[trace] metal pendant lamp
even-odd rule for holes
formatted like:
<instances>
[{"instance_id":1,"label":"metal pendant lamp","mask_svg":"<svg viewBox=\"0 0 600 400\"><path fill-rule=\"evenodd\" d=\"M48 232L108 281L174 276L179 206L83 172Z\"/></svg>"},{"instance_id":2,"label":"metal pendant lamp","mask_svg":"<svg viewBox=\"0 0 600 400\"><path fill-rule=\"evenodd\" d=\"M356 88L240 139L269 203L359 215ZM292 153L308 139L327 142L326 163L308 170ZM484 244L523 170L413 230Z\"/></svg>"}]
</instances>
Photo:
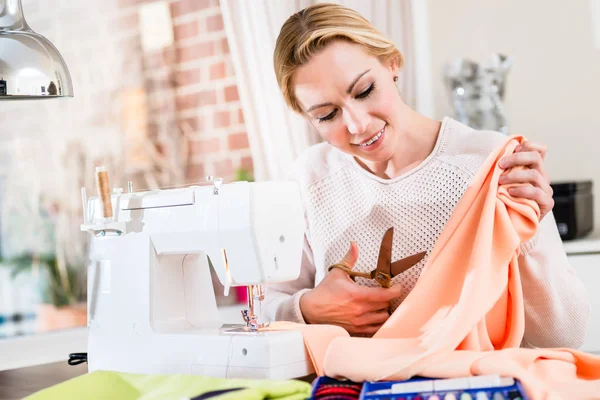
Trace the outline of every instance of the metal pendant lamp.
<instances>
[{"instance_id":1,"label":"metal pendant lamp","mask_svg":"<svg viewBox=\"0 0 600 400\"><path fill-rule=\"evenodd\" d=\"M73 89L71 77L65 62L57 49L44 37L32 31L26 22L23 14L21 0L0 0L0 100L28 100L67 97L73 97Z\"/></svg>"}]
</instances>

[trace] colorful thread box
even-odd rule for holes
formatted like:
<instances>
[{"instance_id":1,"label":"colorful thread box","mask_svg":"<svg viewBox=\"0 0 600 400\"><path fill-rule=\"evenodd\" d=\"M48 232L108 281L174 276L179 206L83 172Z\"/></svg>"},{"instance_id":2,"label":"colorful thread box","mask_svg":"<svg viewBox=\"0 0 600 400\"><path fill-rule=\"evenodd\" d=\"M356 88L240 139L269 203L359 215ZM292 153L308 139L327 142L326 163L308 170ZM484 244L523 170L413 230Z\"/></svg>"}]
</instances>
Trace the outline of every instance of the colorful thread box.
<instances>
[{"instance_id":1,"label":"colorful thread box","mask_svg":"<svg viewBox=\"0 0 600 400\"><path fill-rule=\"evenodd\" d=\"M312 399L319 400L529 400L519 380L511 378L503 378L497 375L473 376L472 377L445 379L434 379L417 377L407 381L390 381L357 383L349 381L341 381L326 377L319 377L313 385Z\"/></svg>"}]
</instances>

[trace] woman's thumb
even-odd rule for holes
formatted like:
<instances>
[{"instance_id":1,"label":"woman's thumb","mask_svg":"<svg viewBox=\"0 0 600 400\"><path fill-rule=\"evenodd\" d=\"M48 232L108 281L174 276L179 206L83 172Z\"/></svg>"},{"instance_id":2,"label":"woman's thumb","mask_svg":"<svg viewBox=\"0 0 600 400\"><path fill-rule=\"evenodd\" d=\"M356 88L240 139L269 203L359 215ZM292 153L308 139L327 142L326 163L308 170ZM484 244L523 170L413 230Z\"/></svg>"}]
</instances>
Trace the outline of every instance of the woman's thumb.
<instances>
[{"instance_id":1,"label":"woman's thumb","mask_svg":"<svg viewBox=\"0 0 600 400\"><path fill-rule=\"evenodd\" d=\"M351 241L350 248L340 263L350 268L354 267L358 259L359 254L359 250L357 245L355 241Z\"/></svg>"}]
</instances>

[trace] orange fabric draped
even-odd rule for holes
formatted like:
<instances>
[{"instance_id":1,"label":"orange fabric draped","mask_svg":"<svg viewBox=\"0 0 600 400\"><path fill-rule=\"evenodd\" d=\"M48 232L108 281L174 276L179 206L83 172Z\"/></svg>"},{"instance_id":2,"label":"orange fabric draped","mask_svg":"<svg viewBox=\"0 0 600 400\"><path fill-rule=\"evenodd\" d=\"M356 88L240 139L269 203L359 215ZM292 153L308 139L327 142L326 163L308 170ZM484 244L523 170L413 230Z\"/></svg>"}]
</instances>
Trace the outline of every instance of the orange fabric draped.
<instances>
[{"instance_id":1,"label":"orange fabric draped","mask_svg":"<svg viewBox=\"0 0 600 400\"><path fill-rule=\"evenodd\" d=\"M518 261L520 244L532 238L537 230L539 215L538 203L525 199L514 198L507 193L508 186L498 186L498 179L503 171L496 164L503 156L511 153L526 139L514 135L489 156L470 184L438 239L416 286L372 339L352 337L342 328L329 325L305 325L283 322L274 322L268 330L301 329L306 346L318 374L357 381L404 380L416 375L439 378L487 374L499 374L520 379L531 399L600 399L600 357L569 349L519 349L524 333L524 308Z\"/></svg>"}]
</instances>

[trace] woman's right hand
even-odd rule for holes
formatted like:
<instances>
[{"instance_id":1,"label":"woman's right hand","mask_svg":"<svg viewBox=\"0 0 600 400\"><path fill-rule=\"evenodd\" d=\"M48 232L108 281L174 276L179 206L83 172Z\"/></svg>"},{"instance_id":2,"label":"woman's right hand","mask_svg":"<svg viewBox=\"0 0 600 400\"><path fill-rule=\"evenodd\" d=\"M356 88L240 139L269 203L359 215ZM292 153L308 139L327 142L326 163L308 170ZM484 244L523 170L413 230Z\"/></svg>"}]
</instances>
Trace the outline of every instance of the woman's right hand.
<instances>
[{"instance_id":1,"label":"woman's right hand","mask_svg":"<svg viewBox=\"0 0 600 400\"><path fill-rule=\"evenodd\" d=\"M331 324L340 326L347 330L351 335L372 336L389 317L390 302L401 295L402 286L398 285L387 288L362 286L353 281L347 273L338 268L333 268L316 288L303 294L300 300L300 308L305 321L310 324ZM352 269L358 258L358 248L355 242L351 242L350 249L340 263Z\"/></svg>"}]
</instances>

